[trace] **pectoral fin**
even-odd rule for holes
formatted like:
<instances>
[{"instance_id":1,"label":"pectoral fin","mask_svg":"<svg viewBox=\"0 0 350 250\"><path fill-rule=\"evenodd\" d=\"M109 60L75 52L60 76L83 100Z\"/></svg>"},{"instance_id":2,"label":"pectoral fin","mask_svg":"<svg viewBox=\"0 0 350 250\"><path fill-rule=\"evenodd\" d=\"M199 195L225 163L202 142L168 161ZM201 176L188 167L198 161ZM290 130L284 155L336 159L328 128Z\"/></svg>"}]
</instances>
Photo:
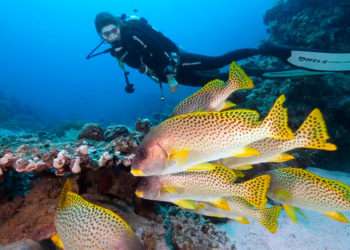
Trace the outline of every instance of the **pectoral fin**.
<instances>
[{"instance_id":1,"label":"pectoral fin","mask_svg":"<svg viewBox=\"0 0 350 250\"><path fill-rule=\"evenodd\" d=\"M257 149L247 147L243 148L238 152L236 152L231 156L239 158L243 158L255 156L259 156L260 154L260 153Z\"/></svg>"},{"instance_id":2,"label":"pectoral fin","mask_svg":"<svg viewBox=\"0 0 350 250\"><path fill-rule=\"evenodd\" d=\"M295 159L295 157L293 155L285 153L281 153L283 154L280 154L270 159L269 158L269 162L280 163L288 161Z\"/></svg>"},{"instance_id":3,"label":"pectoral fin","mask_svg":"<svg viewBox=\"0 0 350 250\"><path fill-rule=\"evenodd\" d=\"M330 211L323 213L328 217L339 222L344 223L348 223L350 222L348 218L347 218L342 214L339 212L333 211Z\"/></svg>"},{"instance_id":4,"label":"pectoral fin","mask_svg":"<svg viewBox=\"0 0 350 250\"><path fill-rule=\"evenodd\" d=\"M187 171L191 172L192 171L211 171L215 169L217 167L213 164L209 163L202 163L204 164L199 164L192 167L186 170Z\"/></svg>"},{"instance_id":5,"label":"pectoral fin","mask_svg":"<svg viewBox=\"0 0 350 250\"><path fill-rule=\"evenodd\" d=\"M232 218L232 219L241 224L250 224L249 220L245 217L241 216L237 217Z\"/></svg>"},{"instance_id":6,"label":"pectoral fin","mask_svg":"<svg viewBox=\"0 0 350 250\"><path fill-rule=\"evenodd\" d=\"M189 154L189 150L185 149L180 150L172 149L169 155L168 160L172 161L176 161L177 164L183 164L187 162L188 160Z\"/></svg>"},{"instance_id":7,"label":"pectoral fin","mask_svg":"<svg viewBox=\"0 0 350 250\"><path fill-rule=\"evenodd\" d=\"M230 101L225 101L225 102L222 107L221 107L219 111L227 110L228 109L232 108L236 106L236 104Z\"/></svg>"},{"instance_id":8,"label":"pectoral fin","mask_svg":"<svg viewBox=\"0 0 350 250\"><path fill-rule=\"evenodd\" d=\"M51 240L57 248L62 249L64 249L64 246L62 241L57 233L55 233L55 234L51 236Z\"/></svg>"},{"instance_id":9,"label":"pectoral fin","mask_svg":"<svg viewBox=\"0 0 350 250\"><path fill-rule=\"evenodd\" d=\"M274 191L274 193L277 199L283 202L288 202L292 197L292 195L286 190L282 189L278 189Z\"/></svg>"},{"instance_id":10,"label":"pectoral fin","mask_svg":"<svg viewBox=\"0 0 350 250\"><path fill-rule=\"evenodd\" d=\"M177 200L173 202L173 203L182 208L193 210L197 209L197 206L195 202L194 201L186 200Z\"/></svg>"},{"instance_id":11,"label":"pectoral fin","mask_svg":"<svg viewBox=\"0 0 350 250\"><path fill-rule=\"evenodd\" d=\"M284 204L283 207L284 208L287 215L291 220L293 223L297 223L298 221L295 209L292 206Z\"/></svg>"},{"instance_id":12,"label":"pectoral fin","mask_svg":"<svg viewBox=\"0 0 350 250\"><path fill-rule=\"evenodd\" d=\"M235 170L249 170L253 168L253 166L251 165L243 165L239 166L232 168Z\"/></svg>"},{"instance_id":13,"label":"pectoral fin","mask_svg":"<svg viewBox=\"0 0 350 250\"><path fill-rule=\"evenodd\" d=\"M162 185L161 190L161 192L166 193L179 193L182 191L177 188L178 187L167 185Z\"/></svg>"},{"instance_id":14,"label":"pectoral fin","mask_svg":"<svg viewBox=\"0 0 350 250\"><path fill-rule=\"evenodd\" d=\"M231 209L229 203L224 199L221 199L211 202L214 206L223 210L227 211L231 211Z\"/></svg>"}]
</instances>

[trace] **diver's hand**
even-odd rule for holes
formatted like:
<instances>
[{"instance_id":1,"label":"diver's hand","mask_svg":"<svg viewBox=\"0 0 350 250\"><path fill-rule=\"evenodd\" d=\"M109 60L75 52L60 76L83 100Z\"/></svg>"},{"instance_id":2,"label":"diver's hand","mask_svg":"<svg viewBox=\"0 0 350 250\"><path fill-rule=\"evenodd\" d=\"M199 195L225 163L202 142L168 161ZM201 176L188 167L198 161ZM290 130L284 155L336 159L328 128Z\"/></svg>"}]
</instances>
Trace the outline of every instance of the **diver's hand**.
<instances>
[{"instance_id":1,"label":"diver's hand","mask_svg":"<svg viewBox=\"0 0 350 250\"><path fill-rule=\"evenodd\" d=\"M178 83L175 78L175 75L171 74L170 74L168 75L167 76L167 81L169 85L170 89L171 92L174 93L175 93L177 89Z\"/></svg>"}]
</instances>

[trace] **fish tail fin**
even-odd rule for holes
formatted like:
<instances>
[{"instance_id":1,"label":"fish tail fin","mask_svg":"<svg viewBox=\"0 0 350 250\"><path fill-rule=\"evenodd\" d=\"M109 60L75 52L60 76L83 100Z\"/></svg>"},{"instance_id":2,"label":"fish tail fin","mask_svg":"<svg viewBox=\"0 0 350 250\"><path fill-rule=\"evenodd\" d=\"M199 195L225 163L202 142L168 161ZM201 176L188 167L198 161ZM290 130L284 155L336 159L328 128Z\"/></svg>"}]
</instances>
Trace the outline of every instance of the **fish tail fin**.
<instances>
[{"instance_id":1,"label":"fish tail fin","mask_svg":"<svg viewBox=\"0 0 350 250\"><path fill-rule=\"evenodd\" d=\"M333 151L337 149L336 145L326 142L330 138L328 133L326 124L323 115L319 109L314 109L305 120L300 127L296 132L295 136L295 140L298 146L305 148L322 150Z\"/></svg>"},{"instance_id":2,"label":"fish tail fin","mask_svg":"<svg viewBox=\"0 0 350 250\"><path fill-rule=\"evenodd\" d=\"M263 225L266 229L272 233L273 233L277 232L278 226L278 219L282 209L280 206L272 206L274 207L258 210L259 216L258 214L258 219L261 225Z\"/></svg>"},{"instance_id":3,"label":"fish tail fin","mask_svg":"<svg viewBox=\"0 0 350 250\"><path fill-rule=\"evenodd\" d=\"M261 126L263 126L267 131L268 137L275 139L283 140L287 140L294 139L294 135L291 129L289 128L288 123L288 113L287 108L283 107L283 105L286 99L285 95L281 95L275 102L273 106L267 116L263 121Z\"/></svg>"},{"instance_id":4,"label":"fish tail fin","mask_svg":"<svg viewBox=\"0 0 350 250\"><path fill-rule=\"evenodd\" d=\"M67 204L66 205L67 197L68 192L72 192L73 190L73 182L71 178L68 178L65 182L65 183L60 194L58 204L58 208L64 208Z\"/></svg>"},{"instance_id":5,"label":"fish tail fin","mask_svg":"<svg viewBox=\"0 0 350 250\"><path fill-rule=\"evenodd\" d=\"M228 85L233 88L237 90L240 89L250 89L254 87L254 84L252 80L236 62L232 62L230 66L229 75Z\"/></svg>"},{"instance_id":6,"label":"fish tail fin","mask_svg":"<svg viewBox=\"0 0 350 250\"><path fill-rule=\"evenodd\" d=\"M264 175L257 177L239 184L233 184L239 188L233 192L236 194L233 196L238 196L244 199L249 203L254 206L261 209L266 207L267 199L267 192L270 185L271 179L272 178L268 175Z\"/></svg>"}]
</instances>

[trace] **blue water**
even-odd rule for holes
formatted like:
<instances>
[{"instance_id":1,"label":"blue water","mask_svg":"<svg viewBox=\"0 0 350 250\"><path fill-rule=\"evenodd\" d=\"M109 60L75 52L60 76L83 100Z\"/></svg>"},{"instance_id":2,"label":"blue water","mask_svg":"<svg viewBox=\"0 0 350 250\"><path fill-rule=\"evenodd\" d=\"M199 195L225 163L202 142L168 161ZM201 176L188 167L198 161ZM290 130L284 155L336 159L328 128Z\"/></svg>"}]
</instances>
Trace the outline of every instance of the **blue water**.
<instances>
[{"instance_id":1,"label":"blue water","mask_svg":"<svg viewBox=\"0 0 350 250\"><path fill-rule=\"evenodd\" d=\"M153 113L164 112L195 89L181 86L176 94L166 92L167 100L164 104L159 101L160 93L158 85L137 72L133 70L130 79L136 86L136 92L131 95L125 94L123 75L116 62L109 54L89 61L84 60L86 55L99 41L94 25L95 15L101 11L108 11L118 15L123 13L132 14L134 9L138 10L137 14L146 18L155 27L188 51L210 55L217 55L233 49L248 47L256 47L266 35L262 14L277 1L271 0L261 1L257 0L237 1L228 0L212 1L208 0L152 1L140 0L136 1L60 0L35 0L29 1L13 0L2 2L0 6L1 37L0 42L1 53L0 60L0 90L13 97L28 108L39 114L43 121L55 124L69 120L77 120L131 124L139 117L149 116Z\"/></svg>"}]
</instances>

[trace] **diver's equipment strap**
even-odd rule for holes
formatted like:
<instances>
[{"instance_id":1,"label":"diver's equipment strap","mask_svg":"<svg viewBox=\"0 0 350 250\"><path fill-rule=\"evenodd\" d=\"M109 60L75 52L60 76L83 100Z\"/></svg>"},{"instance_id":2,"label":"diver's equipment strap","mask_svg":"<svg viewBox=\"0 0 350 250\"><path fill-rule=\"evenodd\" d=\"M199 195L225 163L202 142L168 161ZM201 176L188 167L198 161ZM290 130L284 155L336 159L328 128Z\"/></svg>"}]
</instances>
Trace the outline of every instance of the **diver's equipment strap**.
<instances>
[{"instance_id":1,"label":"diver's equipment strap","mask_svg":"<svg viewBox=\"0 0 350 250\"><path fill-rule=\"evenodd\" d=\"M331 53L323 52L309 51L295 50L291 50L289 59L287 57L287 61L291 64L298 67L311 70L324 71L350 71L350 53Z\"/></svg>"},{"instance_id":2,"label":"diver's equipment strap","mask_svg":"<svg viewBox=\"0 0 350 250\"><path fill-rule=\"evenodd\" d=\"M113 49L109 48L101 52L95 53L105 42L103 39L96 47L92 50L91 51L86 57L86 60L88 60L94 57L104 54L111 52L112 50Z\"/></svg>"}]
</instances>

